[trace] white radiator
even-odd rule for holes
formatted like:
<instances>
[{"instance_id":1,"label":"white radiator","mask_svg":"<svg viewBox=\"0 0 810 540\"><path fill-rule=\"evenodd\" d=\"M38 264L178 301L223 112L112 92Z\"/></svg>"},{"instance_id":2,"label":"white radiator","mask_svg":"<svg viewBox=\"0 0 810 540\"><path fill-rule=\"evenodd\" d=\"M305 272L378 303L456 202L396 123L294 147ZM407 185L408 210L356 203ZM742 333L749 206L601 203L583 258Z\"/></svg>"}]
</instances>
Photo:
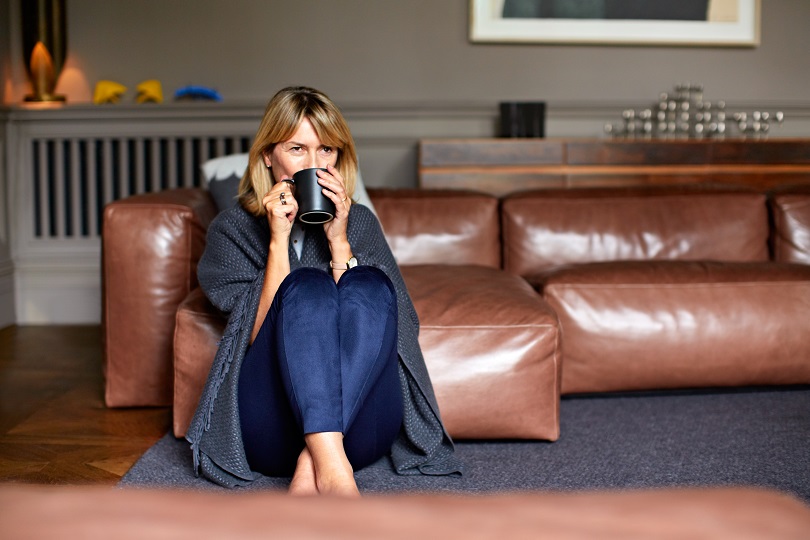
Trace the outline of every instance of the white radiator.
<instances>
[{"instance_id":1,"label":"white radiator","mask_svg":"<svg viewBox=\"0 0 810 540\"><path fill-rule=\"evenodd\" d=\"M199 165L209 158L248 150L251 139L246 136L201 136L169 137L155 136L151 137L91 138L35 138L30 141L31 161L28 166L33 184L33 196L30 201L34 238L56 238L60 239L98 237L101 232L101 217L104 206L111 201L137 194L181 187L199 187L202 183Z\"/></svg>"}]
</instances>

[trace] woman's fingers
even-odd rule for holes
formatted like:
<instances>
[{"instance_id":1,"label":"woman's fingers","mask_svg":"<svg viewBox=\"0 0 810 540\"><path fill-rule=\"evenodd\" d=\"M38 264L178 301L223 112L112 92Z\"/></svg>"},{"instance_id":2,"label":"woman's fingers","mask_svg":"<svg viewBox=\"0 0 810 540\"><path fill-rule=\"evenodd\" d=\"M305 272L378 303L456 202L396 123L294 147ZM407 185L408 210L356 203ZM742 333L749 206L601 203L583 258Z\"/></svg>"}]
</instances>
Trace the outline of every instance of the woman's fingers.
<instances>
[{"instance_id":1,"label":"woman's fingers","mask_svg":"<svg viewBox=\"0 0 810 540\"><path fill-rule=\"evenodd\" d=\"M338 214L348 213L348 210L351 203L346 192L345 182L342 176L336 167L329 165L326 172L318 171L319 184L324 187L323 193L336 205L336 209Z\"/></svg>"},{"instance_id":2,"label":"woman's fingers","mask_svg":"<svg viewBox=\"0 0 810 540\"><path fill-rule=\"evenodd\" d=\"M263 197L262 202L268 216L287 220L290 224L294 219L298 209L298 204L291 190L291 185L287 182L279 182Z\"/></svg>"}]
</instances>

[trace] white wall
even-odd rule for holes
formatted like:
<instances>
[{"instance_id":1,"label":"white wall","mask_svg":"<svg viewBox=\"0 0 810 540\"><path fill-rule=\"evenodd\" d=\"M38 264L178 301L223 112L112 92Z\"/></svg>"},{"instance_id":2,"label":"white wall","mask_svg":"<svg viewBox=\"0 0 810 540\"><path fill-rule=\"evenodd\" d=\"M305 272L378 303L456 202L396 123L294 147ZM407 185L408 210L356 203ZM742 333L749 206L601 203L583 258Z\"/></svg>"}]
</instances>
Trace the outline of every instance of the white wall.
<instances>
[{"instance_id":1,"label":"white wall","mask_svg":"<svg viewBox=\"0 0 810 540\"><path fill-rule=\"evenodd\" d=\"M68 0L69 69L60 84L75 101L90 101L93 85L100 79L115 79L130 88L130 100L139 81L154 78L161 80L168 94L186 83L213 86L231 101L265 101L277 88L294 83L316 86L342 102L495 102L510 99L541 99L551 103L627 101L645 103L680 81L703 82L708 97L738 103L807 101L810 84L810 31L810 2L803 0L762 0L761 46L753 48L739 48L472 44L468 39L469 0L184 0L140 0L133 2L98 0ZM15 87L5 102L18 102L25 86L20 64L15 66Z\"/></svg>"}]
</instances>

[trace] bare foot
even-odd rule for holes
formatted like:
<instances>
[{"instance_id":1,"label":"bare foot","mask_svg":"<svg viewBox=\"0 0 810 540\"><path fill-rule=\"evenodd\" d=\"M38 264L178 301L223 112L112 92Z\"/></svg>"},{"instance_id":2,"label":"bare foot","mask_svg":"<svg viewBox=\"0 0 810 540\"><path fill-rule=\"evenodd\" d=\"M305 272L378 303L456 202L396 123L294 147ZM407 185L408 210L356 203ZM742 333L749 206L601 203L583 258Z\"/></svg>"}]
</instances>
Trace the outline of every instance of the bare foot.
<instances>
[{"instance_id":1,"label":"bare foot","mask_svg":"<svg viewBox=\"0 0 810 540\"><path fill-rule=\"evenodd\" d=\"M316 484L318 493L326 495L334 495L346 497L359 497L360 493L355 482L353 471L343 448L343 436L340 432L309 433L305 439L314 467Z\"/></svg>"},{"instance_id":2,"label":"bare foot","mask_svg":"<svg viewBox=\"0 0 810 540\"><path fill-rule=\"evenodd\" d=\"M316 482L318 490L320 494L354 498L360 497L360 493L358 489L350 465L348 472L341 470L325 471L316 473Z\"/></svg>"},{"instance_id":3,"label":"bare foot","mask_svg":"<svg viewBox=\"0 0 810 540\"><path fill-rule=\"evenodd\" d=\"M288 492L289 494L297 496L309 496L318 494L318 489L316 484L314 464L309 450L305 447L299 456L296 467Z\"/></svg>"}]
</instances>

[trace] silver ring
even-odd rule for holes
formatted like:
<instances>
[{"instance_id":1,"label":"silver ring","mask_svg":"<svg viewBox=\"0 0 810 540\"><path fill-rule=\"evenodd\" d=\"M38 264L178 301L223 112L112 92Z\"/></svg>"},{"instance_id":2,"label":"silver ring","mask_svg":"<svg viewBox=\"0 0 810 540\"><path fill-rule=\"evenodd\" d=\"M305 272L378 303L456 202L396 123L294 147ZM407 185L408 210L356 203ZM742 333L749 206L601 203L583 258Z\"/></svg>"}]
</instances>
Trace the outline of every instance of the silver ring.
<instances>
[{"instance_id":1,"label":"silver ring","mask_svg":"<svg viewBox=\"0 0 810 540\"><path fill-rule=\"evenodd\" d=\"M285 198L285 194L283 191L280 195L280 201L282 205L286 205L287 204Z\"/></svg>"}]
</instances>

